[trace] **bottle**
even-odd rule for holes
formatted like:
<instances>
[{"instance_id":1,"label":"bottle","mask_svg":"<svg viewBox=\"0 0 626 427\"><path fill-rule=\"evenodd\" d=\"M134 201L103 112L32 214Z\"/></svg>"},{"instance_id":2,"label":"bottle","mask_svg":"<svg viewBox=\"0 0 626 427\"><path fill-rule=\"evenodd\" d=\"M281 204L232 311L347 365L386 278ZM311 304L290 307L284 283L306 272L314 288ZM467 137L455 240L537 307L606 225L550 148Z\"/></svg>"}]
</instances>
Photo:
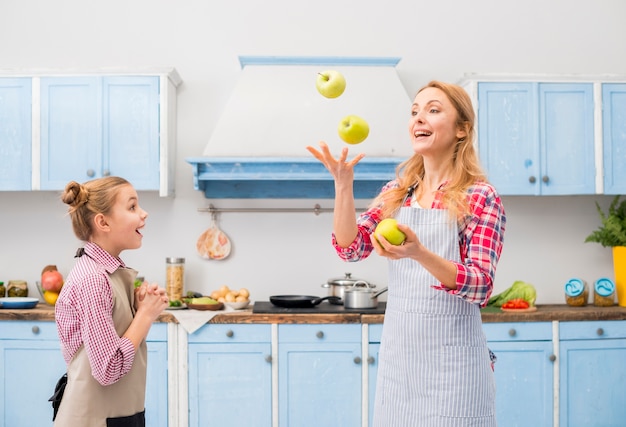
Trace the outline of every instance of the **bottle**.
<instances>
[{"instance_id":1,"label":"bottle","mask_svg":"<svg viewBox=\"0 0 626 427\"><path fill-rule=\"evenodd\" d=\"M184 269L185 259L183 258L168 257L166 260L166 292L170 301L180 301L182 300L184 285Z\"/></svg>"},{"instance_id":2,"label":"bottle","mask_svg":"<svg viewBox=\"0 0 626 427\"><path fill-rule=\"evenodd\" d=\"M615 284L611 279L607 278L601 278L596 280L594 284L594 299L593 304L597 306L611 306L615 304Z\"/></svg>"},{"instance_id":3,"label":"bottle","mask_svg":"<svg viewBox=\"0 0 626 427\"><path fill-rule=\"evenodd\" d=\"M565 285L565 295L566 303L571 306L586 306L588 299L588 287L586 281L578 278L571 278Z\"/></svg>"},{"instance_id":4,"label":"bottle","mask_svg":"<svg viewBox=\"0 0 626 427\"><path fill-rule=\"evenodd\" d=\"M5 289L4 282L2 281L0 281L0 298L1 298L5 297L6 291L6 287Z\"/></svg>"}]
</instances>

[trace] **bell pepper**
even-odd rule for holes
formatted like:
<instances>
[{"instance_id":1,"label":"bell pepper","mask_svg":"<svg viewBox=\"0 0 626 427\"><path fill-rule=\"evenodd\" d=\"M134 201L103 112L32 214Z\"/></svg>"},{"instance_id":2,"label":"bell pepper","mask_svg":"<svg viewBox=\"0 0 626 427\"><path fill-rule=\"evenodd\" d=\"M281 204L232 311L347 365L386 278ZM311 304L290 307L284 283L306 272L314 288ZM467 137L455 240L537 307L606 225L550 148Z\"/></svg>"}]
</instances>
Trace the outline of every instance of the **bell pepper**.
<instances>
[{"instance_id":1,"label":"bell pepper","mask_svg":"<svg viewBox=\"0 0 626 427\"><path fill-rule=\"evenodd\" d=\"M502 306L502 308L509 309L526 309L530 307L530 305L527 301L522 298L516 298L505 302Z\"/></svg>"}]
</instances>

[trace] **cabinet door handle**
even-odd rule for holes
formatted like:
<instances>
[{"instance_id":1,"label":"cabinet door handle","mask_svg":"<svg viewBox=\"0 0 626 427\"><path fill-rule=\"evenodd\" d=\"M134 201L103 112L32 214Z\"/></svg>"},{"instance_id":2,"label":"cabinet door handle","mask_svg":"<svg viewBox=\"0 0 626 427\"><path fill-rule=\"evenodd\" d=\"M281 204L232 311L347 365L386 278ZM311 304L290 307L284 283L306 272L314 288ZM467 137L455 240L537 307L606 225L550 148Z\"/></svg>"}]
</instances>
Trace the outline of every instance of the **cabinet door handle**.
<instances>
[{"instance_id":1,"label":"cabinet door handle","mask_svg":"<svg viewBox=\"0 0 626 427\"><path fill-rule=\"evenodd\" d=\"M33 328L31 329L33 334L39 334L40 330L40 328L39 327L35 325L35 326L31 327Z\"/></svg>"},{"instance_id":2,"label":"cabinet door handle","mask_svg":"<svg viewBox=\"0 0 626 427\"><path fill-rule=\"evenodd\" d=\"M320 339L322 339L324 337L324 333L323 331L319 331L316 333L316 337Z\"/></svg>"},{"instance_id":3,"label":"cabinet door handle","mask_svg":"<svg viewBox=\"0 0 626 427\"><path fill-rule=\"evenodd\" d=\"M88 169L86 172L87 176L90 177L90 178L95 176L95 171L92 169Z\"/></svg>"},{"instance_id":4,"label":"cabinet door handle","mask_svg":"<svg viewBox=\"0 0 626 427\"><path fill-rule=\"evenodd\" d=\"M543 183L546 183L546 185L549 181L549 177L546 175L545 174L542 178Z\"/></svg>"},{"instance_id":5,"label":"cabinet door handle","mask_svg":"<svg viewBox=\"0 0 626 427\"><path fill-rule=\"evenodd\" d=\"M272 357L271 355L267 355L265 356L265 360L267 363L271 363L272 361Z\"/></svg>"},{"instance_id":6,"label":"cabinet door handle","mask_svg":"<svg viewBox=\"0 0 626 427\"><path fill-rule=\"evenodd\" d=\"M361 364L362 360L361 357L357 356L354 359L354 363L357 364Z\"/></svg>"},{"instance_id":7,"label":"cabinet door handle","mask_svg":"<svg viewBox=\"0 0 626 427\"><path fill-rule=\"evenodd\" d=\"M367 359L368 364L374 364L375 360L375 358L371 356L370 355Z\"/></svg>"},{"instance_id":8,"label":"cabinet door handle","mask_svg":"<svg viewBox=\"0 0 626 427\"><path fill-rule=\"evenodd\" d=\"M226 333L226 335L227 337L232 338L234 336L234 332L232 330L228 330Z\"/></svg>"},{"instance_id":9,"label":"cabinet door handle","mask_svg":"<svg viewBox=\"0 0 626 427\"><path fill-rule=\"evenodd\" d=\"M529 182L532 184L534 184L536 181L536 177L534 176L530 176L529 178Z\"/></svg>"},{"instance_id":10,"label":"cabinet door handle","mask_svg":"<svg viewBox=\"0 0 626 427\"><path fill-rule=\"evenodd\" d=\"M515 329L513 328L509 330L508 334L512 337L516 336L517 333Z\"/></svg>"},{"instance_id":11,"label":"cabinet door handle","mask_svg":"<svg viewBox=\"0 0 626 427\"><path fill-rule=\"evenodd\" d=\"M552 354L549 356L549 360L552 362L556 361L556 355Z\"/></svg>"},{"instance_id":12,"label":"cabinet door handle","mask_svg":"<svg viewBox=\"0 0 626 427\"><path fill-rule=\"evenodd\" d=\"M110 171L108 170L104 170L103 172L103 176L106 176L104 177L110 176Z\"/></svg>"},{"instance_id":13,"label":"cabinet door handle","mask_svg":"<svg viewBox=\"0 0 626 427\"><path fill-rule=\"evenodd\" d=\"M604 331L603 328L598 328L597 331L597 335L600 336L604 335Z\"/></svg>"}]
</instances>

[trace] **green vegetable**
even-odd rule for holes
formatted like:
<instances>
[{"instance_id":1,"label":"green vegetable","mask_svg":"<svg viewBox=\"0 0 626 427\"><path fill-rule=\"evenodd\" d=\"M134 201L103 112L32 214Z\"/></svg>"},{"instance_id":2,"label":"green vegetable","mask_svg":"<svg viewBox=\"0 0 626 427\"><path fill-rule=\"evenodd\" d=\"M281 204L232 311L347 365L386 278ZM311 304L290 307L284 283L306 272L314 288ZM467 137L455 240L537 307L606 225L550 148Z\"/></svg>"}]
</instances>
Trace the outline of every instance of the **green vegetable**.
<instances>
[{"instance_id":1,"label":"green vegetable","mask_svg":"<svg viewBox=\"0 0 626 427\"><path fill-rule=\"evenodd\" d=\"M172 307L180 307L182 306L182 302L179 300L171 300L173 301L169 301L169 306Z\"/></svg>"},{"instance_id":2,"label":"green vegetable","mask_svg":"<svg viewBox=\"0 0 626 427\"><path fill-rule=\"evenodd\" d=\"M190 290L188 291L187 292L187 297L190 298L199 298L203 297L203 295L202 293Z\"/></svg>"},{"instance_id":3,"label":"green vegetable","mask_svg":"<svg viewBox=\"0 0 626 427\"><path fill-rule=\"evenodd\" d=\"M515 281L512 286L499 294L492 296L489 300L487 306L500 307L508 301L515 299L520 298L528 302L530 306L534 306L536 299L536 290L532 284L521 281Z\"/></svg>"},{"instance_id":4,"label":"green vegetable","mask_svg":"<svg viewBox=\"0 0 626 427\"><path fill-rule=\"evenodd\" d=\"M599 243L604 247L626 246L626 198L619 203L620 196L618 194L612 201L606 214L602 210L599 204L596 201L596 207L600 217L602 225L590 234L585 240L585 242L594 242Z\"/></svg>"}]
</instances>

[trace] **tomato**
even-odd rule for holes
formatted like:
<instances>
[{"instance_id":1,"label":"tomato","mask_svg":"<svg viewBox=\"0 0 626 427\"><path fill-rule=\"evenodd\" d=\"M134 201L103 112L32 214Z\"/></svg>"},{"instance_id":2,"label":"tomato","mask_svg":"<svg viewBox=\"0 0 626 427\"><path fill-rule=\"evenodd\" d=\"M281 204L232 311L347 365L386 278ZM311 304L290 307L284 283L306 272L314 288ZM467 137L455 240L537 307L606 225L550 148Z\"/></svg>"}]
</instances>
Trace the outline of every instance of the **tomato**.
<instances>
[{"instance_id":1,"label":"tomato","mask_svg":"<svg viewBox=\"0 0 626 427\"><path fill-rule=\"evenodd\" d=\"M517 298L508 301L502 305L502 308L509 309L525 309L530 307L530 305L528 302L521 298Z\"/></svg>"}]
</instances>

